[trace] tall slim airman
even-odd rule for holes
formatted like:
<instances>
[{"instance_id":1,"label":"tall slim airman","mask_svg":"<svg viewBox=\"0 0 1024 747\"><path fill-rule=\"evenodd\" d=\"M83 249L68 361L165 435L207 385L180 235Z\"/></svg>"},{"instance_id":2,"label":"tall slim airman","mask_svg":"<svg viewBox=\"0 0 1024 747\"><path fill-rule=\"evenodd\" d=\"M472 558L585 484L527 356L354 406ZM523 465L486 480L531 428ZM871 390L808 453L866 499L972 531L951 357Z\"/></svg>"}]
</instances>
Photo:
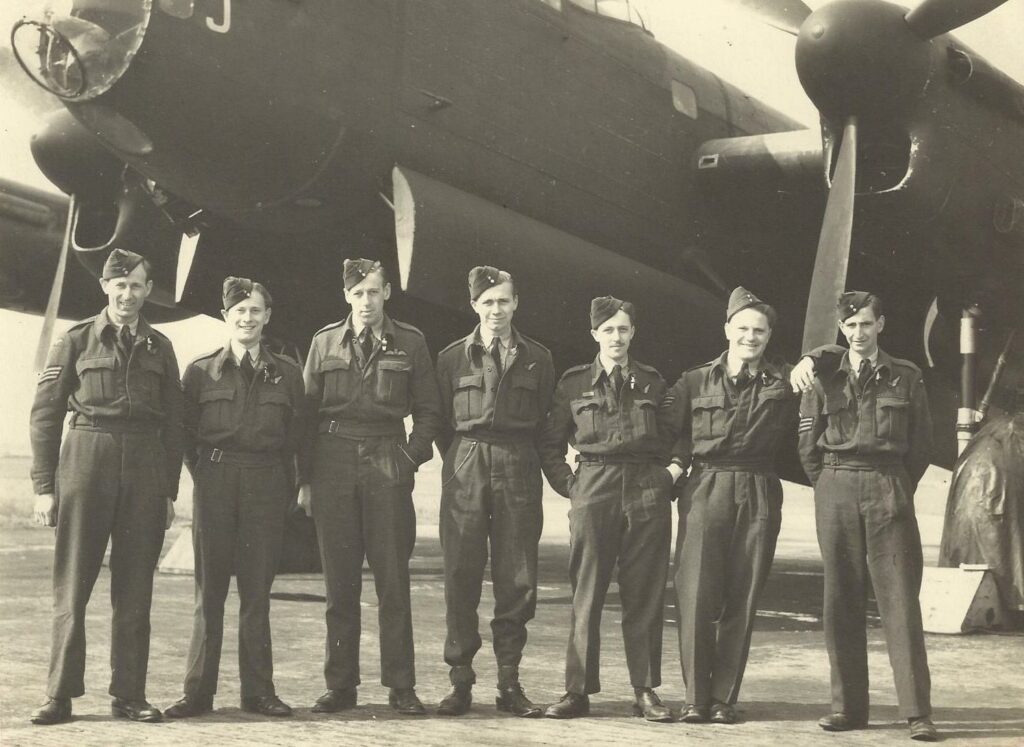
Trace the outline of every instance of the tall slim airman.
<instances>
[{"instance_id":1,"label":"tall slim airman","mask_svg":"<svg viewBox=\"0 0 1024 747\"><path fill-rule=\"evenodd\" d=\"M147 323L140 313L154 286L148 261L134 252L114 248L106 260L100 285L108 300L104 311L70 328L53 346L40 377L31 413L32 479L35 492L34 515L39 524L57 527L53 575L53 634L46 702L31 715L32 723L46 725L71 719L71 699L84 693L86 608L109 542L111 546L111 709L114 717L143 722L160 722L163 714L145 700L153 577L166 530L173 519L182 457L182 396L178 366L170 340ZM69 429L62 442L62 426L70 409Z\"/></svg>"},{"instance_id":2,"label":"tall slim airman","mask_svg":"<svg viewBox=\"0 0 1024 747\"><path fill-rule=\"evenodd\" d=\"M286 516L295 496L295 456L303 432L304 392L302 371L294 361L271 352L262 342L262 331L271 318L272 298L264 286L246 278L228 277L223 283L222 310L229 342L190 363L184 375L185 463L195 482L192 525L195 566L196 604L183 697L164 711L167 718L193 717L211 711L217 687L223 632L224 607L232 574L236 579L240 605L238 654L242 710L270 716L289 716L292 710L276 695L273 679L269 595L280 558Z\"/></svg>"},{"instance_id":3,"label":"tall slim airman","mask_svg":"<svg viewBox=\"0 0 1024 747\"><path fill-rule=\"evenodd\" d=\"M491 629L498 666L497 708L524 717L539 717L542 711L527 698L519 681L519 666L527 637L526 624L534 617L536 605L538 544L543 523L541 470L537 444L554 388L553 363L548 349L517 331L512 322L519 300L512 275L493 267L477 266L469 274L469 295L480 322L471 333L448 346L439 354L437 373L446 422L439 441L444 458L439 532L444 555L447 634L443 656L450 667L451 690L437 709L441 715L461 715L471 707L471 688L477 678L471 664L481 645L477 613L490 542L491 568L495 606Z\"/></svg>"},{"instance_id":4,"label":"tall slim airman","mask_svg":"<svg viewBox=\"0 0 1024 747\"><path fill-rule=\"evenodd\" d=\"M416 469L431 458L442 419L434 367L423 335L417 328L390 318L383 309L392 289L379 262L357 259L344 261L344 297L353 310L345 320L325 327L314 335L304 372L309 428L299 453L299 502L315 522L323 567L327 599L326 690L313 706L314 712L333 712L354 706L359 682L360 606L363 557L373 573L378 598L382 684L390 689L389 704L404 716L426 714L416 692L409 564L415 541L416 519L412 496ZM413 427L407 441L403 418L412 414Z\"/></svg>"},{"instance_id":5,"label":"tall slim airman","mask_svg":"<svg viewBox=\"0 0 1024 747\"><path fill-rule=\"evenodd\" d=\"M674 720L654 689L660 685L664 595L669 560L672 478L667 468L667 444L657 415L667 386L658 372L628 355L636 330L636 312L632 303L606 296L593 299L590 311L591 333L600 350L592 362L567 369L558 384L542 438L543 470L553 488L570 500L570 574L572 589L572 610L566 663L564 696L544 713L549 718L572 718L589 714L589 695L600 691L600 625L606 594L617 564L627 669L635 693L634 714L658 723ZM565 459L569 443L578 450L578 467L574 475Z\"/></svg>"},{"instance_id":6,"label":"tall slim airman","mask_svg":"<svg viewBox=\"0 0 1024 747\"><path fill-rule=\"evenodd\" d=\"M814 487L817 535L824 563L824 626L831 671L833 713L817 722L825 731L844 731L866 727L869 714L866 626L866 603L869 578L878 604L896 685L900 714L908 720L911 739L935 742L938 734L930 719L930 675L924 641L919 596L923 566L920 537L913 504L915 490L930 461L931 419L921 372L912 362L887 355L877 344L885 324L881 298L869 292L847 292L838 299L841 332L850 346L835 374L821 377L802 398L799 425L799 445L803 467Z\"/></svg>"}]
</instances>

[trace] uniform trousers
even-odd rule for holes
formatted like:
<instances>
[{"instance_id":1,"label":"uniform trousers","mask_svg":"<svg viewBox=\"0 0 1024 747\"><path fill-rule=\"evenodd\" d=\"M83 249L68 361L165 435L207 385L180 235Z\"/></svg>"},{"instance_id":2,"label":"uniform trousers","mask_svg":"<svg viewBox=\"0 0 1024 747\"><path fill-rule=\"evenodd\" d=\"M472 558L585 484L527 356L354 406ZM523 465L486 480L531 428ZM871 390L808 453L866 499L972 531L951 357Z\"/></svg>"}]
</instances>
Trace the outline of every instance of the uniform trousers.
<instances>
[{"instance_id":1,"label":"uniform trousers","mask_svg":"<svg viewBox=\"0 0 1024 747\"><path fill-rule=\"evenodd\" d=\"M689 703L704 707L716 702L735 704L746 665L759 596L771 567L781 523L782 488L778 478L771 472L695 468L687 481L680 501L674 576L681 666Z\"/></svg>"},{"instance_id":2,"label":"uniform trousers","mask_svg":"<svg viewBox=\"0 0 1024 747\"><path fill-rule=\"evenodd\" d=\"M631 684L635 687L658 687L661 683L661 662L664 601L671 537L671 511L669 497L663 489L639 487L638 481L648 470L664 468L647 464L584 462L580 464L570 490L570 549L569 568L572 590L572 604L565 676L566 690L571 693L588 694L600 692L600 624L608 588L617 565L625 655Z\"/></svg>"},{"instance_id":3,"label":"uniform trousers","mask_svg":"<svg viewBox=\"0 0 1024 747\"><path fill-rule=\"evenodd\" d=\"M458 436L449 449L443 471L440 516L440 537L444 557L447 636L444 649L445 662L451 667L450 677L453 684L474 684L473 658L481 646L478 612L489 543L494 599L494 615L491 623L493 646L499 668L499 679L507 674L511 678L519 664L527 638L527 623L535 616L538 546L543 524L541 466L533 442L486 443ZM500 687L513 684L499 681Z\"/></svg>"},{"instance_id":4,"label":"uniform trousers","mask_svg":"<svg viewBox=\"0 0 1024 747\"><path fill-rule=\"evenodd\" d=\"M66 432L61 451L57 483L59 501L53 574L53 622L51 656L47 695L58 699L83 695L86 647L85 612L110 540L111 605L111 696L132 700L145 698L150 635L150 610L154 572L163 542L166 517L166 458L156 431L122 432L76 427Z\"/></svg>"},{"instance_id":5,"label":"uniform trousers","mask_svg":"<svg viewBox=\"0 0 1024 747\"><path fill-rule=\"evenodd\" d=\"M328 689L347 689L360 684L359 666L362 572L364 557L372 571L377 592L382 685L391 688L412 688L415 684L414 650L410 596L409 562L415 543L416 521L412 498L414 467L398 446L405 440L395 436L355 439L321 433L315 445L311 486L312 511L318 538L326 588L326 658L324 672Z\"/></svg>"},{"instance_id":6,"label":"uniform trousers","mask_svg":"<svg viewBox=\"0 0 1024 747\"><path fill-rule=\"evenodd\" d=\"M869 577L877 600L895 680L900 713L905 719L930 715L930 677L924 641L919 600L923 564L920 540L909 479L902 467L883 467L872 469L844 469L825 466L815 486L815 500L817 535L824 563L824 628L830 664L833 710L843 712L856 719L867 718L869 705L866 633L866 605Z\"/></svg>"},{"instance_id":7,"label":"uniform trousers","mask_svg":"<svg viewBox=\"0 0 1024 747\"><path fill-rule=\"evenodd\" d=\"M197 463L194 476L193 538L196 583L194 620L184 690L189 695L211 696L216 692L224 627L224 608L232 573L235 574L240 606L238 629L238 655L242 697L274 695L269 595L280 558L286 513L292 498L284 464L268 456L268 461L249 460L247 464L212 461L201 458Z\"/></svg>"}]
</instances>

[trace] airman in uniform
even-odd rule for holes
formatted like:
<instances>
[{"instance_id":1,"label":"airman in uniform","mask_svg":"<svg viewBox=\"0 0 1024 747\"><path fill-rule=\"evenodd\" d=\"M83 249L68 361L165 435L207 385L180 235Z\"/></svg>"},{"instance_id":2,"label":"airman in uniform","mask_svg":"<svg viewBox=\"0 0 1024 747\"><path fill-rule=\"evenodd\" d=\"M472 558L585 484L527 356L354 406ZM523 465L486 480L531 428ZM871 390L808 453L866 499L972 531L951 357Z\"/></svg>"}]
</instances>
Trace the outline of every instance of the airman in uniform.
<instances>
[{"instance_id":1,"label":"airman in uniform","mask_svg":"<svg viewBox=\"0 0 1024 747\"><path fill-rule=\"evenodd\" d=\"M190 363L184 375L185 462L195 482L192 525L195 560L196 604L183 697L164 711L167 718L186 718L211 711L216 690L223 634L224 607L232 574L236 576L240 604L238 652L242 710L270 716L290 716L292 710L275 695L269 614L271 588L279 561L286 516L295 494L295 455L303 432L304 392L301 368L290 359L274 354L261 343L263 329L271 315L272 298L263 285L244 278L228 277L223 284L222 311L227 327L229 343Z\"/></svg>"},{"instance_id":2,"label":"airman in uniform","mask_svg":"<svg viewBox=\"0 0 1024 747\"><path fill-rule=\"evenodd\" d=\"M170 340L147 323L140 312L153 287L148 261L136 253L115 248L106 260L100 284L108 300L105 311L70 328L53 346L39 380L31 413L32 479L36 497L33 510L38 523L57 527L53 575L53 631L47 700L30 718L34 724L54 724L71 719L71 699L84 693L85 647L85 611L109 542L112 605L111 670L112 715L136 721L158 722L163 714L145 700L153 577L166 529L173 518L182 456L182 396L177 362ZM62 427L70 409L69 429L62 442Z\"/></svg>"},{"instance_id":3,"label":"airman in uniform","mask_svg":"<svg viewBox=\"0 0 1024 747\"><path fill-rule=\"evenodd\" d=\"M497 708L524 717L539 717L542 711L527 698L519 682L519 666L527 636L526 624L534 617L536 605L538 544L543 523L541 470L537 442L551 399L555 377L548 349L519 332L511 323L519 301L512 276L494 267L480 266L468 273L471 304L481 320L473 332L448 346L439 354L437 372L446 420L439 442L444 458L439 533L444 554L447 633L444 654L450 669L451 690L437 709L441 715L461 715L469 709L475 676L471 661L481 645L477 613L489 545L495 607L491 627L498 668Z\"/></svg>"},{"instance_id":4,"label":"airman in uniform","mask_svg":"<svg viewBox=\"0 0 1024 747\"><path fill-rule=\"evenodd\" d=\"M327 595L326 692L314 703L313 712L333 712L354 706L359 679L360 603L363 559L368 561L378 595L382 684L390 689L389 702L400 714L421 715L426 712L416 693L410 591L409 562L415 543L415 513L412 499L415 471L432 456L442 417L434 369L424 335L413 326L389 318L383 309L392 289L379 262L359 259L344 261L344 294L353 311L346 319L321 329L313 338L304 373L310 433L302 444L299 461L300 504L315 520ZM412 414L413 428L406 441L404 418Z\"/></svg>"},{"instance_id":5,"label":"airman in uniform","mask_svg":"<svg viewBox=\"0 0 1024 747\"><path fill-rule=\"evenodd\" d=\"M793 366L766 361L765 352L776 321L776 310L740 286L732 292L727 306L725 332L729 348L713 361L686 371L669 391L663 402L668 430L675 439L669 469L676 480L689 469L680 500L674 580L682 672L687 694L681 720L690 723L736 723L735 709L750 644L759 595L768 576L781 523L782 488L773 462L780 443L795 430L799 397L789 385ZM807 357L799 369L813 380L814 361Z\"/></svg>"},{"instance_id":6,"label":"airman in uniform","mask_svg":"<svg viewBox=\"0 0 1024 747\"><path fill-rule=\"evenodd\" d=\"M551 718L572 718L589 714L589 694L600 692L600 622L606 595L616 564L622 608L622 624L627 666L635 695L634 713L651 721L670 722L673 714L663 705L654 689L660 685L664 595L669 559L672 478L667 469L667 447L657 416L667 385L656 370L631 358L628 351L636 330L634 304L607 296L593 299L590 312L592 335L600 349L593 362L568 369L559 381L542 439L543 470L553 488L571 501L569 570L572 588L572 608L565 677L566 694L544 714ZM578 450L578 468L574 475L565 460L569 443Z\"/></svg>"},{"instance_id":7,"label":"airman in uniform","mask_svg":"<svg viewBox=\"0 0 1024 747\"><path fill-rule=\"evenodd\" d=\"M867 726L869 710L866 632L866 603L869 578L878 604L896 685L900 714L908 720L911 739L934 742L938 735L930 719L930 681L919 600L923 561L913 499L915 489L930 461L931 419L921 372L912 362L889 356L877 344L885 323L881 299L868 292L848 292L839 297L840 329L850 346L835 374L822 376L800 402L799 443L802 464L814 487L817 534L824 563L824 626L831 671L833 713L818 721L825 731L844 731Z\"/></svg>"}]
</instances>

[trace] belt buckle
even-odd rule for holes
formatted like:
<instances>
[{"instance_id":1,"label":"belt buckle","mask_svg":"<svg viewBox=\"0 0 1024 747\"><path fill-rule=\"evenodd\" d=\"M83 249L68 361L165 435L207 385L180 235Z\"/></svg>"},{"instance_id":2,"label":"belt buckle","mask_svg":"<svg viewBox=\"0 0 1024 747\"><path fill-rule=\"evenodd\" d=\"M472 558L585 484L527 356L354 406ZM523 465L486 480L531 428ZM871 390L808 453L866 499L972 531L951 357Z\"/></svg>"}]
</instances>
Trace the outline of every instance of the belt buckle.
<instances>
[{"instance_id":1,"label":"belt buckle","mask_svg":"<svg viewBox=\"0 0 1024 747\"><path fill-rule=\"evenodd\" d=\"M209 458L211 462L218 463L220 462L223 454L222 450L218 448L213 448Z\"/></svg>"},{"instance_id":2,"label":"belt buckle","mask_svg":"<svg viewBox=\"0 0 1024 747\"><path fill-rule=\"evenodd\" d=\"M839 458L835 452L826 452L826 461L830 466L835 466L839 464Z\"/></svg>"},{"instance_id":3,"label":"belt buckle","mask_svg":"<svg viewBox=\"0 0 1024 747\"><path fill-rule=\"evenodd\" d=\"M331 420L328 426L328 434L337 434L339 426L339 422L335 420Z\"/></svg>"}]
</instances>

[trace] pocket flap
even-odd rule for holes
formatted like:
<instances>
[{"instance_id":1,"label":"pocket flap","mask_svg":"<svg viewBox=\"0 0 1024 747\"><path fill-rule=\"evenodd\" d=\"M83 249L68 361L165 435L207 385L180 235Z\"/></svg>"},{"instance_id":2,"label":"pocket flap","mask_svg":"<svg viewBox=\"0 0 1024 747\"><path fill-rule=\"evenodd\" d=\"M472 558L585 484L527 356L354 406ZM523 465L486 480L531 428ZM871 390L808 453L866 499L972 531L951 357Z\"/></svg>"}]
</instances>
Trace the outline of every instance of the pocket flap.
<instances>
[{"instance_id":1,"label":"pocket flap","mask_svg":"<svg viewBox=\"0 0 1024 747\"><path fill-rule=\"evenodd\" d=\"M200 392L199 399L200 403L223 400L233 400L235 396L235 390L231 388L222 388L218 389L204 390Z\"/></svg>"},{"instance_id":2,"label":"pocket flap","mask_svg":"<svg viewBox=\"0 0 1024 747\"><path fill-rule=\"evenodd\" d=\"M269 390L260 390L258 400L260 404L277 404L287 406L291 405L289 395L284 391L271 389Z\"/></svg>"},{"instance_id":3,"label":"pocket flap","mask_svg":"<svg viewBox=\"0 0 1024 747\"><path fill-rule=\"evenodd\" d=\"M823 406L823 414L830 415L846 410L850 402L848 394L844 392L836 394L826 394Z\"/></svg>"},{"instance_id":4,"label":"pocket flap","mask_svg":"<svg viewBox=\"0 0 1024 747\"><path fill-rule=\"evenodd\" d=\"M698 396L693 398L691 406L693 410L704 409L724 409L726 406L726 395L707 395L705 396Z\"/></svg>"},{"instance_id":5,"label":"pocket flap","mask_svg":"<svg viewBox=\"0 0 1024 747\"><path fill-rule=\"evenodd\" d=\"M511 377L511 386L515 388L519 388L531 390L537 390L538 386L537 377L529 374L518 374Z\"/></svg>"},{"instance_id":6,"label":"pocket flap","mask_svg":"<svg viewBox=\"0 0 1024 747\"><path fill-rule=\"evenodd\" d=\"M105 357L79 358L76 362L76 371L79 375L87 370L100 369L114 370L116 368L117 358L110 356Z\"/></svg>"},{"instance_id":7,"label":"pocket flap","mask_svg":"<svg viewBox=\"0 0 1024 747\"><path fill-rule=\"evenodd\" d=\"M411 364L408 360L390 359L380 359L377 363L379 371L393 371L400 372L409 371L411 368Z\"/></svg>"},{"instance_id":8,"label":"pocket flap","mask_svg":"<svg viewBox=\"0 0 1024 747\"><path fill-rule=\"evenodd\" d=\"M320 371L323 372L335 370L347 370L351 368L351 360L342 358L326 358L320 362Z\"/></svg>"},{"instance_id":9,"label":"pocket flap","mask_svg":"<svg viewBox=\"0 0 1024 747\"><path fill-rule=\"evenodd\" d=\"M759 398L762 400L780 400L787 399L791 394L791 389L784 385L774 385L762 389L759 393Z\"/></svg>"},{"instance_id":10,"label":"pocket flap","mask_svg":"<svg viewBox=\"0 0 1024 747\"><path fill-rule=\"evenodd\" d=\"M909 406L909 399L891 395L881 395L876 398L876 402L879 407L904 408Z\"/></svg>"},{"instance_id":11,"label":"pocket flap","mask_svg":"<svg viewBox=\"0 0 1024 747\"><path fill-rule=\"evenodd\" d=\"M577 414L589 409L597 409L599 406L599 402L593 398L584 398L570 401L570 406L573 412Z\"/></svg>"},{"instance_id":12,"label":"pocket flap","mask_svg":"<svg viewBox=\"0 0 1024 747\"><path fill-rule=\"evenodd\" d=\"M160 375L164 375L165 369L161 356L153 354L146 353L140 357L140 365L142 369Z\"/></svg>"},{"instance_id":13,"label":"pocket flap","mask_svg":"<svg viewBox=\"0 0 1024 747\"><path fill-rule=\"evenodd\" d=\"M457 389L478 388L483 388L484 384L484 379L483 374L474 374L472 375L460 376L457 380Z\"/></svg>"},{"instance_id":14,"label":"pocket flap","mask_svg":"<svg viewBox=\"0 0 1024 747\"><path fill-rule=\"evenodd\" d=\"M643 399L634 399L634 405L638 408L645 408L656 409L657 405L653 400Z\"/></svg>"}]
</instances>

